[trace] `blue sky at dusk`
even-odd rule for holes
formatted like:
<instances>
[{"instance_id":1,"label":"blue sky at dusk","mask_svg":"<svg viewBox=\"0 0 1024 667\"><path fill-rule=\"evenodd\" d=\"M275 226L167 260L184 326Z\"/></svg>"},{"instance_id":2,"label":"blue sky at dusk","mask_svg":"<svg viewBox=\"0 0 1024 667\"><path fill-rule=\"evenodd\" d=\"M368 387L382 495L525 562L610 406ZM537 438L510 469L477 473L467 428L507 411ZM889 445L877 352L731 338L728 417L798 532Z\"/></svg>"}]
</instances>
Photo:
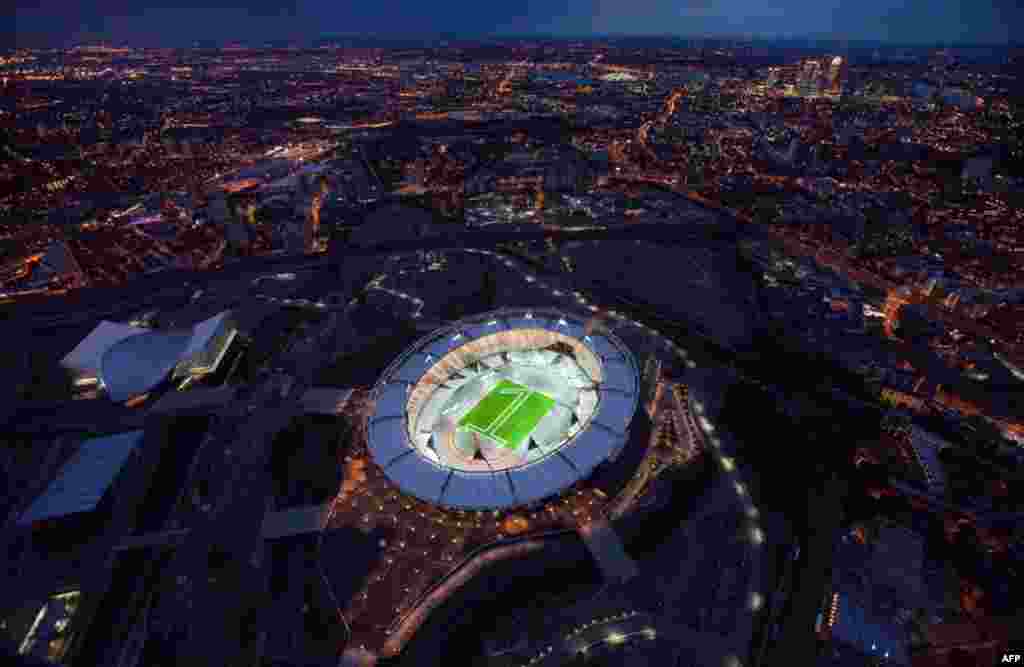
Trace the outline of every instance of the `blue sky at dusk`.
<instances>
[{"instance_id":1,"label":"blue sky at dusk","mask_svg":"<svg viewBox=\"0 0 1024 667\"><path fill-rule=\"evenodd\" d=\"M60 44L101 39L141 45L186 45L193 40L311 39L326 34L410 35L428 33L486 34L531 33L584 35L589 34L746 34L766 36L806 36L914 42L961 41L1006 43L1024 18L1019 0L521 0L509 3L478 1L373 0L366 2L295 0L288 2L169 0L16 0L13 38L16 45Z\"/></svg>"}]
</instances>

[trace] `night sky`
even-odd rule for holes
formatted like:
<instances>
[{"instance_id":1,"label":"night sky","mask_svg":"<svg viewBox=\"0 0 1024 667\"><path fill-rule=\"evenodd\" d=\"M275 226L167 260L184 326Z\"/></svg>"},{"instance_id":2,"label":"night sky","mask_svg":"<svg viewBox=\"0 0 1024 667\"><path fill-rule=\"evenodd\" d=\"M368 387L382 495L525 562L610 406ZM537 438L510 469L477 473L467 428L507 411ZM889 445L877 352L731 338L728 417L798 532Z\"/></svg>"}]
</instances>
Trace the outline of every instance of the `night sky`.
<instances>
[{"instance_id":1,"label":"night sky","mask_svg":"<svg viewBox=\"0 0 1024 667\"><path fill-rule=\"evenodd\" d=\"M785 36L889 41L907 43L963 42L1004 43L1010 40L1016 26L1024 25L1024 4L1016 0L515 0L511 2L431 0L286 0L282 2L238 0L16 0L14 25L0 30L9 46L58 46L100 40L144 46L186 46L195 41L307 40L326 35L360 34L405 36L447 33L466 35L541 33L555 35L620 34L734 35Z\"/></svg>"}]
</instances>

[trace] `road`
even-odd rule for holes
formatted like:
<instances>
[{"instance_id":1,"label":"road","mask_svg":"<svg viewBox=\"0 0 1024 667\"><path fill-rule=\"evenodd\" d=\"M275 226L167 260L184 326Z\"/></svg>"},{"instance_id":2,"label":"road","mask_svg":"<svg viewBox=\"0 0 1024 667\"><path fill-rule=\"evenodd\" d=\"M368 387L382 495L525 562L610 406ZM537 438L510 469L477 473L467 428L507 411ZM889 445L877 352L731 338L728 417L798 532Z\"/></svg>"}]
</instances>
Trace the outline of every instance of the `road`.
<instances>
[{"instance_id":1,"label":"road","mask_svg":"<svg viewBox=\"0 0 1024 667\"><path fill-rule=\"evenodd\" d=\"M789 616L783 623L778 641L769 650L764 665L813 665L817 658L817 639L814 628L817 613L822 609L831 575L835 538L842 521L841 503L847 489L844 481L834 477L824 482L822 488L808 490L808 525L802 560L794 582Z\"/></svg>"}]
</instances>

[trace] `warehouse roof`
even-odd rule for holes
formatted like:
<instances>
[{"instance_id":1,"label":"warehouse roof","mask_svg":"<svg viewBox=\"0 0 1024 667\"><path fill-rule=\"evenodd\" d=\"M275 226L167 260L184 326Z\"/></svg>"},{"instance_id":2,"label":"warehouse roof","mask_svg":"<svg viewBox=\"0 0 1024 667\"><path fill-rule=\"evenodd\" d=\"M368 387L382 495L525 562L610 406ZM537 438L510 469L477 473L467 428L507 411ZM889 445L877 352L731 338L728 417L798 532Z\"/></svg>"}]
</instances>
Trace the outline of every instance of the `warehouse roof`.
<instances>
[{"instance_id":1,"label":"warehouse roof","mask_svg":"<svg viewBox=\"0 0 1024 667\"><path fill-rule=\"evenodd\" d=\"M94 510L105 492L127 460L130 454L142 441L143 431L133 431L114 435L91 439L83 442L78 451L61 469L56 478L22 515L18 521L19 525L27 525L40 520L55 518Z\"/></svg>"}]
</instances>

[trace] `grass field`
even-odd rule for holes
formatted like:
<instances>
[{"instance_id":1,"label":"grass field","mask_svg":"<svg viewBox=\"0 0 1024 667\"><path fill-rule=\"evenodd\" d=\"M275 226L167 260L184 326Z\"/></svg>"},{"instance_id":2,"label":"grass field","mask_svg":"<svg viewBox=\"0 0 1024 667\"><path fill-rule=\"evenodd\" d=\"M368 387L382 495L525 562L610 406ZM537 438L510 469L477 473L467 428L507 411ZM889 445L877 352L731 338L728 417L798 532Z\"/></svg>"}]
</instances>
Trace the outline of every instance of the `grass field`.
<instances>
[{"instance_id":1,"label":"grass field","mask_svg":"<svg viewBox=\"0 0 1024 667\"><path fill-rule=\"evenodd\" d=\"M459 426L471 430L487 437L506 448L517 448L556 403L552 398L509 380L502 380L465 415L459 420Z\"/></svg>"}]
</instances>

